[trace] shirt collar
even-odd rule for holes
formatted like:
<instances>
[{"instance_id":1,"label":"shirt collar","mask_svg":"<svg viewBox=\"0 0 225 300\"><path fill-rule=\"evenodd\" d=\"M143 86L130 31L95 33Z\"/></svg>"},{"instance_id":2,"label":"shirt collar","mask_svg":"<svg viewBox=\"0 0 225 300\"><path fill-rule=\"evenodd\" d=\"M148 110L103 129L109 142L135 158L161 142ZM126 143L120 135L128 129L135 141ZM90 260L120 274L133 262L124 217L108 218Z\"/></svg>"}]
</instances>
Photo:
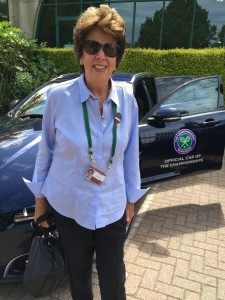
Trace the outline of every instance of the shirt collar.
<instances>
[{"instance_id":1,"label":"shirt collar","mask_svg":"<svg viewBox=\"0 0 225 300\"><path fill-rule=\"evenodd\" d=\"M84 74L81 74L78 79L78 84L80 95L81 103L82 103L90 98L88 97L96 98L87 87L85 83L84 76ZM118 95L115 82L110 78L111 83L111 87L109 95L107 99L110 100L111 100L118 106L119 106L119 102Z\"/></svg>"}]
</instances>

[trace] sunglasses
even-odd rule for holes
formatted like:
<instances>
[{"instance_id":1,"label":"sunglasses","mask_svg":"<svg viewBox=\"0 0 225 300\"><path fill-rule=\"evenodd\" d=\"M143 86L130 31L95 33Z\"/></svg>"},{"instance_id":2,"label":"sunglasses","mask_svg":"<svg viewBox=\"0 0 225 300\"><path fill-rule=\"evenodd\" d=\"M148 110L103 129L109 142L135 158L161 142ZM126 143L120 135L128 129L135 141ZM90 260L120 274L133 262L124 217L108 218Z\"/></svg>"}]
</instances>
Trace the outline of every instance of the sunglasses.
<instances>
[{"instance_id":1,"label":"sunglasses","mask_svg":"<svg viewBox=\"0 0 225 300\"><path fill-rule=\"evenodd\" d=\"M112 58L117 56L120 47L118 45L111 43L107 43L103 44L103 45L96 41L92 40L85 40L83 44L83 48L87 54L92 55L96 55L100 50L102 48L104 53L107 57L111 57Z\"/></svg>"}]
</instances>

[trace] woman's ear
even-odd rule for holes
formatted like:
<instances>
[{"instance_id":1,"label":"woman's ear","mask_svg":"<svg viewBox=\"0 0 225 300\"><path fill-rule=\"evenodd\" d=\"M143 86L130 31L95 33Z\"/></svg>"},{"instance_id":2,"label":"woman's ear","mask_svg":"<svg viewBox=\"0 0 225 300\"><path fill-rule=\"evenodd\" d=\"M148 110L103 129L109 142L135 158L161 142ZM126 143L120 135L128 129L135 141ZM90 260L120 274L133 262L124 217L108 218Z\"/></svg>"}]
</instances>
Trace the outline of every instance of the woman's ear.
<instances>
[{"instance_id":1,"label":"woman's ear","mask_svg":"<svg viewBox=\"0 0 225 300\"><path fill-rule=\"evenodd\" d=\"M84 64L83 57L84 56L82 56L79 61L80 65L82 66Z\"/></svg>"}]
</instances>

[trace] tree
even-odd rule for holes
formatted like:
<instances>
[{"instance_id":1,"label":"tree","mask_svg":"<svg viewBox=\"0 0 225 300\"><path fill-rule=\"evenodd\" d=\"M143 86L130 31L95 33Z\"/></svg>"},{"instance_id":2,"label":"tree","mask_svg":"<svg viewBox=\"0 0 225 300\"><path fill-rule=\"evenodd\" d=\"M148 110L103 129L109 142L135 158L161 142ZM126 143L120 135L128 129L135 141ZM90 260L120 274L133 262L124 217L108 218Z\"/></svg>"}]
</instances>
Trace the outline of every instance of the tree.
<instances>
[{"instance_id":1,"label":"tree","mask_svg":"<svg viewBox=\"0 0 225 300\"><path fill-rule=\"evenodd\" d=\"M145 22L142 25L141 23L140 35L137 44L139 45L137 46L148 48L155 48L157 49L159 45L160 33L161 13L158 11L157 10L154 16L154 19L150 18L146 18Z\"/></svg>"},{"instance_id":2,"label":"tree","mask_svg":"<svg viewBox=\"0 0 225 300\"><path fill-rule=\"evenodd\" d=\"M212 25L211 27L210 34L211 34L210 39L210 44L213 45L216 43L217 39L217 26L216 25Z\"/></svg>"},{"instance_id":3,"label":"tree","mask_svg":"<svg viewBox=\"0 0 225 300\"><path fill-rule=\"evenodd\" d=\"M163 39L163 49L180 48L189 48L192 27L194 6L195 0L172 0L164 10ZM208 47L210 40L214 39L216 34L216 26L211 24L208 18L208 12L196 3L196 12L194 22L194 26L192 46L194 48L201 48ZM163 9L155 11L153 18L146 18L145 22L141 25L140 34L138 41L138 46L145 47L159 48L160 32Z\"/></svg>"},{"instance_id":4,"label":"tree","mask_svg":"<svg viewBox=\"0 0 225 300\"><path fill-rule=\"evenodd\" d=\"M43 48L44 44L38 46L35 40L25 38L22 32L19 28L11 28L9 22L0 22L0 114L5 113L9 109L11 101L17 99L21 99L24 97L34 89L57 74L57 71L51 61L50 61L38 50Z\"/></svg>"},{"instance_id":5,"label":"tree","mask_svg":"<svg viewBox=\"0 0 225 300\"><path fill-rule=\"evenodd\" d=\"M221 43L221 45L225 46L225 24L224 24L221 29L218 35L219 40Z\"/></svg>"}]
</instances>

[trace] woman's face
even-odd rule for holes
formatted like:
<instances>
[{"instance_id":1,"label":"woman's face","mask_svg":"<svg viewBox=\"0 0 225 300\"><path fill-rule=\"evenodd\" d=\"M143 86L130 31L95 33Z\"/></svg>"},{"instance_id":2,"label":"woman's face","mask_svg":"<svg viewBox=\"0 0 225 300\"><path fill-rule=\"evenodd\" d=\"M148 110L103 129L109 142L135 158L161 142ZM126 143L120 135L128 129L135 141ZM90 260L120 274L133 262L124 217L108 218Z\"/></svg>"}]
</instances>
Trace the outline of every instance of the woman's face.
<instances>
[{"instance_id":1,"label":"woman's face","mask_svg":"<svg viewBox=\"0 0 225 300\"><path fill-rule=\"evenodd\" d=\"M110 57L106 56L104 52L102 46L98 53L93 55L87 54L83 48L83 54L80 60L80 64L84 66L84 70L86 82L92 85L94 83L102 85L105 81L107 83L113 72L116 68L116 57ZM87 34L86 40L96 41L102 45L107 43L111 43L116 45L116 41L101 30L97 28Z\"/></svg>"}]
</instances>

